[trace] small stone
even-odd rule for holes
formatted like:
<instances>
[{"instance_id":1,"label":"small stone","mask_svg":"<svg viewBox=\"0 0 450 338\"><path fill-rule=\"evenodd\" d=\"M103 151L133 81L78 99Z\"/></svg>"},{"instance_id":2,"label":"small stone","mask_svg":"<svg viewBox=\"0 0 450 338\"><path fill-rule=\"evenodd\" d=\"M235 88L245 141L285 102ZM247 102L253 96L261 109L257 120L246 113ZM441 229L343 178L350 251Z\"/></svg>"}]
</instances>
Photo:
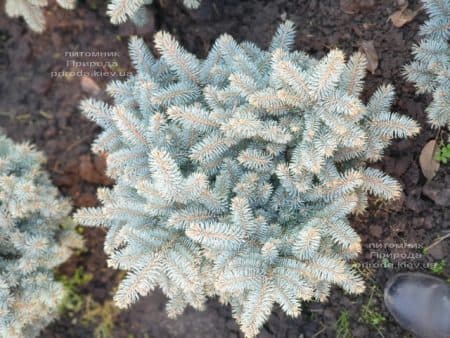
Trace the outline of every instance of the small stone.
<instances>
[{"instance_id":1,"label":"small stone","mask_svg":"<svg viewBox=\"0 0 450 338\"><path fill-rule=\"evenodd\" d=\"M404 328L414 333L420 337L447 338L450 336L450 321L447 319L450 312L450 285L442 280L433 276L420 273L399 273L391 278L387 283L384 292L384 299L386 307L399 324Z\"/></svg>"},{"instance_id":2,"label":"small stone","mask_svg":"<svg viewBox=\"0 0 450 338\"><path fill-rule=\"evenodd\" d=\"M382 236L383 232L383 230L381 226L377 225L372 225L369 227L369 231L372 236L379 238Z\"/></svg>"}]
</instances>

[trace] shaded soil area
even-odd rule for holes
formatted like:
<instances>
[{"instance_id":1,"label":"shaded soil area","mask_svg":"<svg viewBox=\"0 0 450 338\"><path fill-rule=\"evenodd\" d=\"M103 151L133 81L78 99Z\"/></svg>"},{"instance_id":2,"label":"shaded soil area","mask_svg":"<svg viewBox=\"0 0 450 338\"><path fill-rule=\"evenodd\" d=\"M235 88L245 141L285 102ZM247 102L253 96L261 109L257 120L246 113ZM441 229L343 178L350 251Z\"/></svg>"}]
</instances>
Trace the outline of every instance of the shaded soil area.
<instances>
[{"instance_id":1,"label":"shaded soil area","mask_svg":"<svg viewBox=\"0 0 450 338\"><path fill-rule=\"evenodd\" d=\"M63 194L73 199L76 207L96 205L95 191L98 186L112 184L104 175L104 160L91 154L89 146L100 129L81 115L77 107L82 98L92 96L108 100L104 91L107 81L124 78L131 69L127 54L127 36L134 34L143 35L151 46L154 32L164 29L174 34L189 51L203 57L220 34L227 32L240 41L249 40L265 48L280 22L286 18L294 21L298 29L295 47L318 57L337 47L349 54L359 49L364 41L372 41L379 59L379 67L367 77L365 96L370 95L381 83L393 83L398 94L393 109L419 120L423 132L414 139L394 143L387 151L384 160L375 164L402 182L405 194L400 201L388 204L373 199L366 213L353 219L353 225L365 244L363 253L355 265L367 280L367 292L362 296L347 296L340 290L333 290L328 303L305 303L301 318L292 319L276 308L259 337L352 337L345 334L347 328L353 337L406 337L410 335L393 321L382 304L382 289L387 279L397 271L423 271L448 277L450 268L441 261L448 255L448 244L444 241L424 251L450 227L449 200L450 166L443 166L431 182L427 182L420 170L418 159L421 148L437 134L427 125L424 110L429 101L428 97L415 95L414 88L401 75L401 67L411 60L410 50L425 16L421 12L412 22L398 29L387 20L401 1L387 0L360 1L351 15L342 11L337 0L268 0L264 1L204 0L199 10L189 12L175 0L162 0L149 7L150 20L144 28L136 29L129 23L118 27L110 24L105 14L105 0L79 0L77 10L67 12L53 5L47 9L47 31L40 35L30 32L21 20L8 18L0 10L0 127L15 141L31 141L47 155L50 175ZM59 269L59 274L71 276L80 268L92 277L88 282L76 287L76 292L83 300L83 305L75 311L67 311L42 333L42 337L124 337L175 338L242 337L228 308L211 299L205 312L189 309L176 320L169 319L164 311L165 297L158 291L142 299L130 309L118 313L109 303L122 273L107 268L103 247L104 232L100 229L85 229L86 250L76 255ZM108 56L94 57L85 52L105 52ZM419 1L410 1L410 8L419 8ZM443 269L432 268L434 262ZM347 326L343 319L348 314Z\"/></svg>"}]
</instances>

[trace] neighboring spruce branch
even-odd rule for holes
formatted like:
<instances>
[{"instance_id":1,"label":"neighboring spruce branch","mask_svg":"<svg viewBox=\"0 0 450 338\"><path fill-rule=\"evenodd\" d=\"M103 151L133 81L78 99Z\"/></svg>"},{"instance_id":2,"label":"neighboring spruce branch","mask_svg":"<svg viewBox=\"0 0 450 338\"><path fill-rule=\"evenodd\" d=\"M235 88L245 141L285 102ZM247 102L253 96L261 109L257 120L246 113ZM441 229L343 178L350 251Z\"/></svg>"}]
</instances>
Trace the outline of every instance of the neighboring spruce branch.
<instances>
[{"instance_id":1,"label":"neighboring spruce branch","mask_svg":"<svg viewBox=\"0 0 450 338\"><path fill-rule=\"evenodd\" d=\"M420 43L413 48L414 60L411 64L405 67L405 72L408 80L415 83L418 93L428 93L433 95L433 100L426 110L429 121L436 128L448 126L450 123L450 46L449 42L450 38L450 0L423 0L424 6L429 18L421 27L420 34L423 37Z\"/></svg>"},{"instance_id":2,"label":"neighboring spruce branch","mask_svg":"<svg viewBox=\"0 0 450 338\"><path fill-rule=\"evenodd\" d=\"M41 34L45 29L45 18L42 9L48 5L48 0L6 0L5 9L8 16L13 17L23 17L25 21L32 30ZM141 26L147 22L147 13L144 6L152 3L154 0L111 0L108 5L108 9L107 13L111 18L111 23L118 24L125 22L130 18L137 25ZM74 9L76 4L76 0L57 0L57 3L62 7L66 9ZM200 6L200 0L183 0L184 5L188 8L195 9Z\"/></svg>"},{"instance_id":3,"label":"neighboring spruce branch","mask_svg":"<svg viewBox=\"0 0 450 338\"><path fill-rule=\"evenodd\" d=\"M155 45L162 57L156 60L142 40L133 37L130 42L130 56L138 73L124 82L113 81L107 91L116 99L113 106L91 99L82 102L81 108L85 115L105 129L93 144L93 152L107 152L108 174L117 181L112 189L101 188L97 193L103 207L82 209L74 216L81 224L105 227L108 231L105 245L109 266L129 271L115 295L115 301L121 307L126 307L158 286L169 297L167 309L170 317L182 313L187 304L202 310L207 297L218 295L223 303L231 304L234 315L247 337L256 336L277 302L290 317L300 315L300 301L313 298L322 301L327 298L331 285L336 284L351 293L360 293L364 289L363 282L347 262L361 251L360 238L347 221L347 215L366 209L368 192L382 199L395 199L402 193L399 183L378 169L367 167L365 163L379 160L393 137L403 138L416 134L420 128L412 119L389 111L394 95L392 86L381 86L366 105L360 99L367 60L358 52L345 62L342 51L334 50L319 61L300 51L289 51L294 43L293 23L287 22L279 27L269 49L265 52L250 42L238 43L228 35L219 37L205 60L200 60L183 49L169 33L161 32L155 35Z\"/></svg>"},{"instance_id":4,"label":"neighboring spruce branch","mask_svg":"<svg viewBox=\"0 0 450 338\"><path fill-rule=\"evenodd\" d=\"M119 24L125 22L130 18L137 25L141 26L145 23L147 19L147 15L144 6L153 3L153 0L111 0L108 6L108 14L111 18L111 22L114 24ZM188 8L193 9L197 9L200 5L200 0L183 0L184 5Z\"/></svg>"},{"instance_id":5,"label":"neighboring spruce branch","mask_svg":"<svg viewBox=\"0 0 450 338\"><path fill-rule=\"evenodd\" d=\"M8 16L13 17L23 17L28 26L34 31L40 33L45 30L45 19L43 11L43 8L48 5L48 0L6 0L5 6L5 10ZM76 0L57 0L57 3L62 7L66 9L74 9L75 7Z\"/></svg>"},{"instance_id":6,"label":"neighboring spruce branch","mask_svg":"<svg viewBox=\"0 0 450 338\"><path fill-rule=\"evenodd\" d=\"M56 315L58 306L65 294L62 285L54 280L52 269L62 263L71 255L72 249L81 247L82 241L75 231L71 222L67 217L71 209L69 202L58 196L58 191L51 183L46 173L41 169L44 159L42 153L36 151L28 144L16 144L0 134L0 337L35 337Z\"/></svg>"}]
</instances>

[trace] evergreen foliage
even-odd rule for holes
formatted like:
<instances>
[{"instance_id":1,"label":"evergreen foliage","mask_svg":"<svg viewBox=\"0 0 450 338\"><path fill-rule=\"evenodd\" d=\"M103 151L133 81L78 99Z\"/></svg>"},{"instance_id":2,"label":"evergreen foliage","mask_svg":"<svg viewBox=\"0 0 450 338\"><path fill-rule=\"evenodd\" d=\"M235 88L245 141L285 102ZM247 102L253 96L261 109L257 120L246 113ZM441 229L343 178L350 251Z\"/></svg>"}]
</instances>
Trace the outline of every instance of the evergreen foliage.
<instances>
[{"instance_id":1,"label":"evergreen foliage","mask_svg":"<svg viewBox=\"0 0 450 338\"><path fill-rule=\"evenodd\" d=\"M167 311L171 317L180 314L187 305L202 310L206 298L217 295L222 302L231 304L234 316L248 338L256 335L277 302L288 315L299 316L301 300L325 300L333 283L352 293L360 293L364 288L362 280L347 263L361 251L360 238L347 221L347 215L364 211L368 193L384 199L395 199L402 191L397 181L377 169L367 167L366 163L380 159L384 149L394 137L403 138L418 133L419 127L408 117L389 111L394 95L392 86L386 85L378 89L366 105L360 99L367 60L358 52L346 62L341 51L333 50L319 61L299 51L290 51L294 41L293 23L287 22L279 27L268 50L262 50L250 42L238 43L226 34L219 37L205 60L200 60L182 48L170 34L160 31L155 37L155 46L162 57L155 58L141 39L132 38L129 45L131 58L137 73L124 82L112 81L106 90L114 97L114 106L90 98L81 103L82 112L105 129L93 144L93 152L107 152L108 175L117 181L112 189L101 188L97 193L103 207L80 209L74 217L82 224L105 227L108 231L105 246L110 266L129 271L114 297L119 307L126 307L158 286L168 297Z\"/></svg>"},{"instance_id":2,"label":"evergreen foliage","mask_svg":"<svg viewBox=\"0 0 450 338\"><path fill-rule=\"evenodd\" d=\"M428 93L433 95L433 100L426 110L428 115L429 122L435 127L444 127L450 125L450 46L449 42L450 38L450 0L423 0L424 7L429 17L429 19L421 26L420 33L422 39L419 44L413 47L414 61L405 68L405 72L408 79L412 82L414 82L419 93Z\"/></svg>"},{"instance_id":3,"label":"evergreen foliage","mask_svg":"<svg viewBox=\"0 0 450 338\"><path fill-rule=\"evenodd\" d=\"M115 24L119 24L127 21L129 17L134 23L138 25L142 25L146 22L147 16L144 6L152 3L154 0L110 0L108 7L108 14L111 18L111 22ZM197 9L200 5L200 0L183 0L184 5L188 8L193 9Z\"/></svg>"},{"instance_id":4,"label":"evergreen foliage","mask_svg":"<svg viewBox=\"0 0 450 338\"><path fill-rule=\"evenodd\" d=\"M36 151L28 144L15 144L4 136L0 135L0 337L33 337L38 335L40 330L50 322L56 314L58 306L64 295L63 287L53 279L52 269L63 262L70 256L72 249L82 246L81 238L76 234L70 221L66 219L71 209L69 202L58 196L57 190L51 183L47 175L41 168L44 158L42 153Z\"/></svg>"},{"instance_id":5,"label":"evergreen foliage","mask_svg":"<svg viewBox=\"0 0 450 338\"><path fill-rule=\"evenodd\" d=\"M28 26L33 30L40 33L44 31L45 27L45 19L43 11L43 8L48 5L48 0L6 0L5 7L6 12L8 16L13 17L23 17ZM75 6L76 0L57 0L57 3L62 7L66 9L73 9Z\"/></svg>"},{"instance_id":6,"label":"evergreen foliage","mask_svg":"<svg viewBox=\"0 0 450 338\"><path fill-rule=\"evenodd\" d=\"M39 33L43 32L45 28L45 19L43 10L48 4L48 0L6 0L5 9L8 16L13 17L23 17L25 21L32 30ZM118 24L125 22L129 17L136 25L143 25L147 19L147 15L144 6L153 2L153 0L110 0L108 6L108 14L111 18L111 23ZM62 7L66 9L74 9L76 4L76 0L57 0L57 3ZM184 5L188 8L194 9L198 8L200 4L200 0L183 0Z\"/></svg>"}]
</instances>

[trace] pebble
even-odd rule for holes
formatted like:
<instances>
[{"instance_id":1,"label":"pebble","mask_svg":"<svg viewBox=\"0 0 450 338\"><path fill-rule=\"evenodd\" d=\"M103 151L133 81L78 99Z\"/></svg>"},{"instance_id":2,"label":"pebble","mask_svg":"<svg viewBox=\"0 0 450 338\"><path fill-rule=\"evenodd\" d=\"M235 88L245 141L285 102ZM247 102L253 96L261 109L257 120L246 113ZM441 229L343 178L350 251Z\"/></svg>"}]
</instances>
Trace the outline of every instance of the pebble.
<instances>
[{"instance_id":1,"label":"pebble","mask_svg":"<svg viewBox=\"0 0 450 338\"><path fill-rule=\"evenodd\" d=\"M420 337L447 338L450 336L450 322L448 317L450 312L450 285L442 280L433 276L420 273L400 273L393 276L387 283L384 292L384 299L386 307L399 324L404 328L414 333Z\"/></svg>"}]
</instances>

